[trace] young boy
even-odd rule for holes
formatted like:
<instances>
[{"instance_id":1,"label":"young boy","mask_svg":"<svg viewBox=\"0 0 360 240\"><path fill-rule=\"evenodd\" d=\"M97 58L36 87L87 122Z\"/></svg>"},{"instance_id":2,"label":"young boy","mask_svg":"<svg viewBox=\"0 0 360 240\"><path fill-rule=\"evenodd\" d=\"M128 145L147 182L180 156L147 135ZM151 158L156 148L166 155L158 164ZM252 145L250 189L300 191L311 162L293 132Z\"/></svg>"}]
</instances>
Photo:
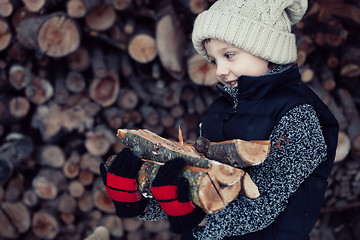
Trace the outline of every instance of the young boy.
<instances>
[{"instance_id":1,"label":"young boy","mask_svg":"<svg viewBox=\"0 0 360 240\"><path fill-rule=\"evenodd\" d=\"M182 239L196 239L307 240L319 214L327 185L327 179L330 174L337 144L338 124L329 110L317 96L305 85L301 83L299 70L295 63L296 55L295 37L291 32L291 26L301 19L307 8L307 2L303 0L274 1L252 0L218 0L206 11L198 15L194 25L192 38L195 49L216 67L216 74L219 81L218 87L223 95L211 105L202 122L201 135L213 142L235 139L252 140L271 140L271 152L263 164L246 169L255 183L259 187L260 197L256 199L249 199L240 195L223 210L211 215L205 215L203 211L192 204L188 197L188 183L178 176L184 164L180 158L167 162L160 170L154 181L152 190L155 198L147 202L138 193L136 183L127 184L123 181L124 173L116 172L119 166L107 171L102 167L104 182L107 186L115 182L105 175L110 173L119 176L117 188L131 190L137 197L129 199L121 197L114 201L119 216L139 215L146 220L152 220L167 216L174 231L182 233ZM129 153L125 158L121 152L117 157L122 164L137 157ZM136 179L135 170L128 178ZM110 196L119 196L109 191ZM205 216L205 223L199 224Z\"/></svg>"}]
</instances>

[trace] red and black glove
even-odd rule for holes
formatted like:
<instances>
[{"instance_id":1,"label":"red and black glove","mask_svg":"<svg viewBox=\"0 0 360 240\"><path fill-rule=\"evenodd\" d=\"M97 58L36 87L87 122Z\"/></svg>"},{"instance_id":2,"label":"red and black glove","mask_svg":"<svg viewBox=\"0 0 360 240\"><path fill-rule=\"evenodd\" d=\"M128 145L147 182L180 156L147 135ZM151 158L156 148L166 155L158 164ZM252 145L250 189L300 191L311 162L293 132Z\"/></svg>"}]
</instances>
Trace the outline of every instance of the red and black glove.
<instances>
[{"instance_id":1,"label":"red and black glove","mask_svg":"<svg viewBox=\"0 0 360 240\"><path fill-rule=\"evenodd\" d=\"M185 166L185 161L181 158L176 158L165 163L165 165L160 167L156 176L152 183L151 191L154 197L167 215L170 223L171 229L176 233L181 233L191 229L198 225L204 218L206 214L203 210L192 202L190 198L189 183L187 179L181 175Z\"/></svg>"},{"instance_id":2,"label":"red and black glove","mask_svg":"<svg viewBox=\"0 0 360 240\"><path fill-rule=\"evenodd\" d=\"M108 168L106 164L100 164L100 172L106 189L115 206L117 216L122 217L134 217L144 212L148 201L143 197L139 191L137 181L137 176L142 164L141 159L134 154L128 147L119 152Z\"/></svg>"}]
</instances>

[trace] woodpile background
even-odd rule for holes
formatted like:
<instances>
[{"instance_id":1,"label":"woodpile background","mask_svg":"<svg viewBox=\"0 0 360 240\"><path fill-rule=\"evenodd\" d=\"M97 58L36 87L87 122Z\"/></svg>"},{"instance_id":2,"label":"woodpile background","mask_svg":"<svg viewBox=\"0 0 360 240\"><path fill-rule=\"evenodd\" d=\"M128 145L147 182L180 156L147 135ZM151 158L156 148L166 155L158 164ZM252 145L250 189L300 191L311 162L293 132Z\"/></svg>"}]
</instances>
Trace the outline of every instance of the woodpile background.
<instances>
[{"instance_id":1,"label":"woodpile background","mask_svg":"<svg viewBox=\"0 0 360 240\"><path fill-rule=\"evenodd\" d=\"M119 219L114 214L114 208L104 189L97 167L110 155L118 152L123 147L115 137L117 128L144 128L170 139L176 139L178 126L182 129L184 140L189 142L196 140L201 116L219 94L212 86L216 81L213 68L194 52L190 36L194 19L198 13L209 7L215 0L0 0L0 231L0 239L175 239L179 237L170 232L168 221L146 222L135 219ZM360 239L360 119L359 115L360 95L360 2L356 0L310 0L308 13L304 19L294 27L299 49L298 63L301 68L302 80L315 90L332 111L340 123L339 148L321 216L311 236L313 240L328 239Z\"/></svg>"}]
</instances>

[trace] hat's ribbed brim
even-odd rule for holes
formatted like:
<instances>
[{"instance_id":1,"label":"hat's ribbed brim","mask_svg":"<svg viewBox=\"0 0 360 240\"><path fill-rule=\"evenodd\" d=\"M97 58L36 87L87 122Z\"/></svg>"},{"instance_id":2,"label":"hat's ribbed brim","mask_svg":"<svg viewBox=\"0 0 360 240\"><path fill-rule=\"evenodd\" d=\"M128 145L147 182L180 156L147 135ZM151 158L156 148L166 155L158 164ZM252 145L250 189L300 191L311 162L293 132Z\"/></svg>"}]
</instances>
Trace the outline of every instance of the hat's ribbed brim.
<instances>
[{"instance_id":1,"label":"hat's ribbed brim","mask_svg":"<svg viewBox=\"0 0 360 240\"><path fill-rule=\"evenodd\" d=\"M254 55L274 63L281 64L287 64L296 61L297 56L296 39L294 34L277 29L269 25L267 25L258 21L251 20L243 16L229 14L225 14L222 12L214 10L210 11L205 11L198 15L195 22L192 37L194 48L198 51L200 55L207 59L206 52L203 45L203 41L208 38L213 39L217 39L226 42L242 49Z\"/></svg>"}]
</instances>

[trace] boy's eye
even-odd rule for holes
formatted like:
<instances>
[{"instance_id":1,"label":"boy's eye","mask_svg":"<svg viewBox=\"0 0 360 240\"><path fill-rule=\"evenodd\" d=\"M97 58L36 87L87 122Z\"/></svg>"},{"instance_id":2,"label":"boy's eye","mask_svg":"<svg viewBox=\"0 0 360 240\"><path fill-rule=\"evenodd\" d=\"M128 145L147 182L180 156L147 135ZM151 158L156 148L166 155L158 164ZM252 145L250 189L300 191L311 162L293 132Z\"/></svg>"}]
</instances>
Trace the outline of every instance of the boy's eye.
<instances>
[{"instance_id":1,"label":"boy's eye","mask_svg":"<svg viewBox=\"0 0 360 240\"><path fill-rule=\"evenodd\" d=\"M236 54L232 53L226 53L225 56L226 58L230 58L234 56Z\"/></svg>"}]
</instances>

